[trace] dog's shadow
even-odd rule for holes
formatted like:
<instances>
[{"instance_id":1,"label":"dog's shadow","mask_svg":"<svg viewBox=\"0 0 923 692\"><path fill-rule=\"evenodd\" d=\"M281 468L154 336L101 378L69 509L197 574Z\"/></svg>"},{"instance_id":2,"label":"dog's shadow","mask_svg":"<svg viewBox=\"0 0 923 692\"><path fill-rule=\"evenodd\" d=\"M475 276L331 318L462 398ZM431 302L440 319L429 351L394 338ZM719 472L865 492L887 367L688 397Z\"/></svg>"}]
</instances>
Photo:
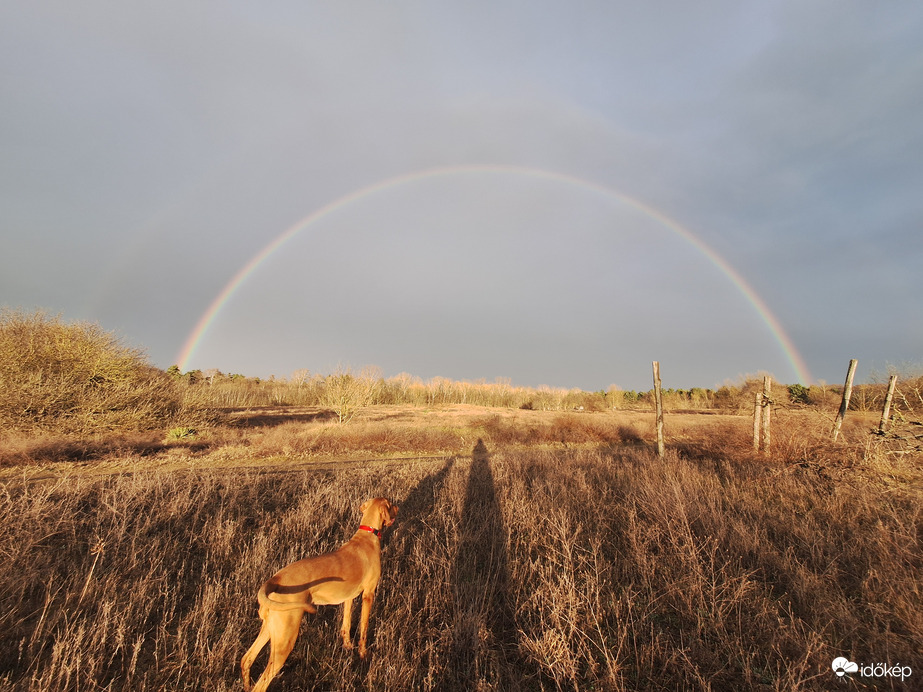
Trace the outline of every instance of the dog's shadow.
<instances>
[{"instance_id":1,"label":"dog's shadow","mask_svg":"<svg viewBox=\"0 0 923 692\"><path fill-rule=\"evenodd\" d=\"M519 658L519 639L514 610L510 597L510 575L508 549L508 530L503 517L491 464L491 455L483 441L479 439L473 450L465 498L459 524L459 541L452 574L455 609L450 656L437 689L465 689L479 687L483 683L504 689L518 688L516 673L521 670Z\"/></svg>"},{"instance_id":2,"label":"dog's shadow","mask_svg":"<svg viewBox=\"0 0 923 692\"><path fill-rule=\"evenodd\" d=\"M400 508L397 524L398 531L394 533L394 551L398 552L411 547L403 545L406 541L419 541L425 518L434 513L439 492L456 461L455 457L449 457L441 469L425 476L399 504ZM386 534L383 546L388 548L392 538L390 534Z\"/></svg>"}]
</instances>

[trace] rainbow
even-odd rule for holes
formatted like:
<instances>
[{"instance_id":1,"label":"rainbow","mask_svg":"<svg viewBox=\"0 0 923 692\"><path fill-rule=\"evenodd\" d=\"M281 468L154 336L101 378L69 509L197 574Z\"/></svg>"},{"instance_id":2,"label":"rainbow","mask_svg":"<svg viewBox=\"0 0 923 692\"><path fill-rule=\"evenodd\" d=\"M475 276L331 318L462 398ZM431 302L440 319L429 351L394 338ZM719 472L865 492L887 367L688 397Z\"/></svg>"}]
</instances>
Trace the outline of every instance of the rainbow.
<instances>
[{"instance_id":1,"label":"rainbow","mask_svg":"<svg viewBox=\"0 0 923 692\"><path fill-rule=\"evenodd\" d=\"M246 280L276 251L295 236L318 221L355 202L375 193L427 179L479 173L502 173L561 183L589 190L633 208L661 224L698 250L731 281L756 311L775 338L800 382L808 383L812 381L807 366L781 325L765 303L734 268L690 231L671 218L656 209L606 186L571 175L530 167L490 164L473 164L437 167L400 175L373 183L336 199L298 221L274 239L249 260L227 283L201 316L186 340L177 358L180 369L186 371L195 352L217 315Z\"/></svg>"}]
</instances>

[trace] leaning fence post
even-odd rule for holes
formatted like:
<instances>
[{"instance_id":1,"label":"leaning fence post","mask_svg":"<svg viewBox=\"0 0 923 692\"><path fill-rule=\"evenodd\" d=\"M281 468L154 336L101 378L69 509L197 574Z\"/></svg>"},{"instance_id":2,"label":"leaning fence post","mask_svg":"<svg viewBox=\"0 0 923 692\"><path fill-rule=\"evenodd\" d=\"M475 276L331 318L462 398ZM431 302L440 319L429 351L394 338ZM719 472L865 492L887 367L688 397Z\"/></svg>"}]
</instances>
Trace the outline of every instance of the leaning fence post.
<instances>
[{"instance_id":1,"label":"leaning fence post","mask_svg":"<svg viewBox=\"0 0 923 692\"><path fill-rule=\"evenodd\" d=\"M891 375L889 379L889 383L887 392L884 403L881 419L879 424L878 433L883 435L888 427L890 410L897 379L897 375Z\"/></svg>"},{"instance_id":2,"label":"leaning fence post","mask_svg":"<svg viewBox=\"0 0 923 692\"><path fill-rule=\"evenodd\" d=\"M857 359L851 359L849 365L848 371L845 383L841 402L834 426L832 436L835 443L839 434L841 426L847 410L851 394L853 379L857 364Z\"/></svg>"},{"instance_id":3,"label":"leaning fence post","mask_svg":"<svg viewBox=\"0 0 923 692\"><path fill-rule=\"evenodd\" d=\"M762 400L763 395L761 391L756 391L755 396L753 431L753 452L759 452L761 422Z\"/></svg>"},{"instance_id":4,"label":"leaning fence post","mask_svg":"<svg viewBox=\"0 0 923 692\"><path fill-rule=\"evenodd\" d=\"M658 361L653 361L653 373L656 419L657 442L658 454L660 458L664 458L665 449L663 433L663 410L660 371Z\"/></svg>"}]
</instances>

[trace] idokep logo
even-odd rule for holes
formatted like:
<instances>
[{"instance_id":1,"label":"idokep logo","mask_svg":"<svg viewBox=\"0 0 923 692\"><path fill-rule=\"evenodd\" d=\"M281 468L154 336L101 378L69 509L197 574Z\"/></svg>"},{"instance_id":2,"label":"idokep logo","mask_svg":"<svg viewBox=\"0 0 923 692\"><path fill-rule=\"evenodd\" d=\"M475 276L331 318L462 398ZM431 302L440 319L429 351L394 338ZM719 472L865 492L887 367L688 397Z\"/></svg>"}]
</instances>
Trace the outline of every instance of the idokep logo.
<instances>
[{"instance_id":1,"label":"idokep logo","mask_svg":"<svg viewBox=\"0 0 923 692\"><path fill-rule=\"evenodd\" d=\"M833 670L838 677L842 677L847 673L853 673L857 672L859 668L857 664L843 657L838 657L833 660L832 665Z\"/></svg>"},{"instance_id":2,"label":"idokep logo","mask_svg":"<svg viewBox=\"0 0 923 692\"><path fill-rule=\"evenodd\" d=\"M900 678L902 681L911 676L912 670L909 666L893 665L884 663L868 664L858 664L849 660L844 657L838 657L832 661L832 669L838 677L842 677L848 674L853 674L857 673L862 677L872 677L876 678L887 677Z\"/></svg>"}]
</instances>

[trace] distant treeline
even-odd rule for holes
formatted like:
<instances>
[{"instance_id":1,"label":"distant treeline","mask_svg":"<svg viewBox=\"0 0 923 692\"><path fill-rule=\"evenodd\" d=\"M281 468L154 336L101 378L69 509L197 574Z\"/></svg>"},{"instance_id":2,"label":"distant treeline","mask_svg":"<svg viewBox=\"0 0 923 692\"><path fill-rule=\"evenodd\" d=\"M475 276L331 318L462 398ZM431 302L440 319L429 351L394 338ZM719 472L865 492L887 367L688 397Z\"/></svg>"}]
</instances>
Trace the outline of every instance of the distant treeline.
<instances>
[{"instance_id":1,"label":"distant treeline","mask_svg":"<svg viewBox=\"0 0 923 692\"><path fill-rule=\"evenodd\" d=\"M426 380L404 373L386 379L373 367L358 372L342 369L331 375L298 371L288 378L273 377L265 379L223 373L217 370L197 370L181 373L175 365L166 371L184 385L186 403L206 407L231 408L254 406L323 406L329 403L328 391L333 377L339 382L346 378L365 385L370 405L435 406L457 404L540 410L571 410L600 411L616 409L649 409L653 404L653 390L641 391L622 389L614 385L595 391L562 388L514 386L509 379L499 378L494 381L456 381L441 377ZM752 410L755 393L763 389L763 374L758 374L718 388L663 389L665 407L672 410L693 409ZM797 384L773 384L772 397L776 405L798 407L804 406L834 408L839 405L843 387L821 383L808 386ZM852 410L880 410L885 394L886 384L873 383L855 386L850 404ZM914 407L923 408L923 376L904 381L899 389L899 408L912 411Z\"/></svg>"}]
</instances>

